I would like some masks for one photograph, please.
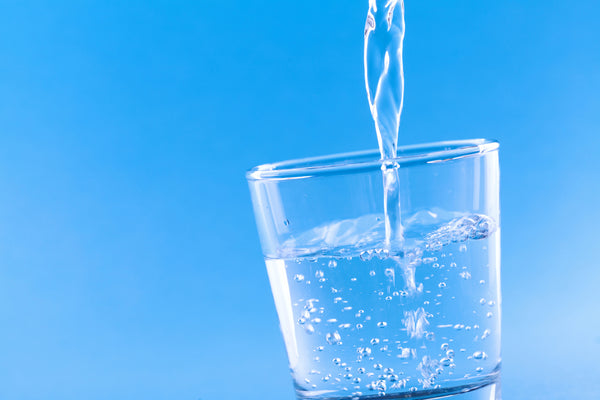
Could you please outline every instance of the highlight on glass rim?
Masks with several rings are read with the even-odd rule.
[[[247,174],[264,256],[297,397],[303,399],[419,398],[500,399],[500,325],[501,308],[500,281],[500,228],[498,142],[487,140],[448,141],[417,146],[397,147],[404,94],[403,47],[405,28],[403,0],[370,0],[364,33],[364,64],[366,87],[380,153],[345,154],[259,166]],[[333,193],[349,202],[345,207],[330,201]]]

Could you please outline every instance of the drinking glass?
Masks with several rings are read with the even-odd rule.
[[[500,398],[500,232],[498,143],[490,139],[461,140],[400,147],[394,159],[382,161],[376,151],[357,152],[261,165],[248,171],[247,175],[260,239],[297,397],[301,399],[388,398],[425,399],[443,397],[492,400]],[[384,176],[391,168],[397,173],[397,204],[387,205],[400,211],[399,226],[386,226]],[[399,240],[387,241],[386,229],[400,229]]]

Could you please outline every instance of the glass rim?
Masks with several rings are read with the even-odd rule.
[[[480,156],[499,149],[499,141],[490,139],[469,139],[465,140],[442,141],[402,146],[398,146],[397,157],[384,160],[380,158],[379,150],[368,150],[296,159],[259,165],[247,171],[246,175],[247,181],[263,181],[312,178],[320,176],[344,174],[380,170],[387,165],[395,165],[400,168],[422,164],[442,163],[464,158]]]

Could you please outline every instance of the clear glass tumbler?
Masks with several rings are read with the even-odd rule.
[[[500,228],[498,142],[479,139],[400,147],[396,159],[384,163],[398,169],[399,203],[403,233],[401,242],[386,243],[382,168],[384,164],[376,151],[359,152],[262,165],[251,170],[247,174],[260,238],[297,396],[302,399],[385,398],[423,399],[450,396],[460,399],[499,399],[501,298],[500,293]]]

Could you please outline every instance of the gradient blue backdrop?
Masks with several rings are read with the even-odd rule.
[[[0,10],[0,399],[187,399],[293,399],[293,393],[244,178],[245,169],[269,161],[377,147],[363,82],[362,39],[367,1],[202,0],[198,1],[1,1]],[[503,234],[504,356],[504,399],[598,399],[600,395],[600,269],[597,263],[600,187],[600,3],[596,1],[510,0],[505,2],[406,0],[407,30],[405,53],[406,95],[399,143],[482,137],[501,140]]]

